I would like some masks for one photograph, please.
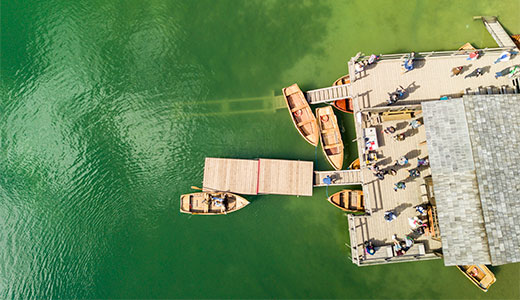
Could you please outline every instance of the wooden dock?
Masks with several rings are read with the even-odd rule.
[[[314,187],[320,187],[328,185],[322,181],[329,175],[332,181],[331,186],[352,185],[362,185],[362,175],[360,170],[341,170],[337,171],[314,171]]]
[[[249,195],[267,194],[295,195],[300,196],[312,196],[313,188],[313,163],[306,161],[267,159],[250,160],[238,159],[212,158],[206,158],[204,172],[203,189],[207,191],[217,190]]]
[[[310,104],[314,104],[330,102],[347,98],[350,98],[351,96],[349,92],[349,84],[344,84],[346,85],[341,85],[323,88],[307,91],[305,94],[307,100]]]
[[[358,136],[363,134],[363,128],[376,128],[379,147],[376,151],[379,158],[377,162],[380,169],[392,169],[396,170],[396,175],[386,174],[382,180],[375,177],[363,160],[361,164],[361,174],[363,181],[362,187],[365,199],[366,216],[349,216],[349,229],[351,242],[353,262],[361,266],[368,265],[438,258],[433,252],[442,246],[437,237],[425,234],[416,239],[416,244],[422,245],[413,252],[407,252],[407,256],[394,256],[387,248],[392,245],[391,235],[395,234],[401,240],[410,233],[408,218],[412,218],[418,215],[414,207],[418,205],[433,201],[434,197],[433,193],[427,185],[431,172],[429,167],[421,167],[419,178],[409,178],[409,170],[417,167],[417,159],[428,157],[428,149],[426,143],[426,134],[423,125],[416,129],[410,129],[409,122],[414,119],[421,119],[420,106],[418,110],[405,112],[402,119],[396,119],[384,120],[376,115],[383,113],[362,114],[361,123],[356,121],[356,131]],[[383,134],[382,129],[391,126],[398,128],[396,133],[406,133],[405,141],[396,141],[392,135]],[[363,246],[366,241],[370,241],[379,249],[376,256],[367,255]],[[393,211],[398,215],[397,219],[390,222],[384,220],[385,211]],[[409,160],[408,164],[401,166],[395,166],[395,161],[405,155]],[[406,184],[406,189],[394,191],[394,184],[403,180]],[[362,143],[358,143],[360,154],[364,151]]]
[[[510,61],[493,64],[506,48],[496,48],[494,49],[481,50],[482,54],[480,58],[474,61],[467,61],[468,53],[463,51],[423,52],[416,55],[415,69],[405,73],[401,69],[402,59],[406,54],[382,55],[380,60],[375,64],[354,76],[350,76],[352,82],[350,88],[353,98],[353,104],[358,110],[383,109],[388,108],[387,101],[389,94],[395,91],[397,87],[401,86],[406,90],[405,97],[389,107],[394,107],[410,105],[420,105],[422,101],[438,100],[444,96],[455,98],[460,97],[464,94],[477,93],[492,91],[499,93],[503,91],[513,93],[517,91],[511,79],[506,76],[495,78],[495,73],[503,70],[508,67],[520,64],[520,55],[514,56]],[[482,76],[464,78],[474,70],[479,67],[484,71]],[[451,69],[458,66],[464,66],[464,71],[459,76],[452,76]],[[354,63],[351,59],[349,63],[349,71],[354,74]]]
[[[475,19],[482,19],[485,26],[488,31],[497,43],[499,47],[516,47],[516,45],[512,39],[509,35],[505,30],[496,17],[475,17]]]

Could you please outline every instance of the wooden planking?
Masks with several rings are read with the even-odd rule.
[[[350,185],[358,185],[362,184],[361,171],[359,170],[342,170],[338,171],[314,171],[314,187],[327,186],[323,183],[323,179],[327,176],[329,176],[334,179],[331,186]]]
[[[496,86],[494,87],[512,86],[511,79],[506,76],[495,79],[495,73],[508,67],[520,64],[520,55],[514,56],[509,62],[493,63],[501,55],[500,51],[494,52],[486,52],[478,59],[474,61],[466,61],[467,55],[460,55],[424,58],[417,61],[415,69],[403,74],[401,67],[402,61],[398,59],[378,61],[372,68],[368,68],[361,73],[356,75],[356,79],[350,86],[350,91],[354,98],[354,106],[358,106],[361,110],[373,107],[386,107],[389,96],[388,93],[393,92],[399,85],[410,90],[406,99],[397,101],[396,105],[414,104],[424,100],[437,100],[442,96],[464,94],[468,88],[475,91],[480,87]],[[459,76],[451,77],[451,69],[457,66],[467,66],[472,65]],[[478,67],[485,69],[484,75],[477,77],[463,78]]]
[[[259,159],[259,166],[260,173],[259,182],[259,188],[258,192],[262,194],[300,195],[303,196],[312,196],[312,187],[313,162],[303,161],[280,160],[274,159]]]
[[[215,158],[208,158],[205,159],[203,189],[209,191],[213,190],[226,191],[241,194],[253,195],[257,194],[258,174],[258,161],[256,160],[233,159]]]
[[[208,191],[214,190],[225,191],[241,194],[253,195],[260,194],[272,194],[291,195],[312,196],[313,188],[313,163],[306,161],[300,161],[269,159],[252,160],[236,159],[212,158],[206,158],[205,162],[203,188]]]
[[[351,96],[349,92],[349,84],[343,84],[345,85],[340,85],[308,91],[305,93],[307,100],[310,104],[324,103],[347,98],[350,98]]]
[[[386,175],[383,180],[377,179],[369,169],[362,163],[361,170],[364,184],[363,189],[366,208],[371,215],[352,219],[352,224],[349,229],[353,235],[353,255],[361,259],[365,256],[363,242],[370,240],[375,241],[375,246],[390,244],[392,235],[396,234],[399,239],[403,239],[411,231],[407,219],[418,215],[414,206],[424,203],[420,186],[424,183],[424,177],[431,175],[430,168],[421,168],[421,178],[406,180],[409,174],[408,170],[417,167],[417,158],[423,158],[429,155],[427,146],[422,142],[426,140],[424,125],[412,131],[408,125],[410,120],[392,120],[381,123],[373,124],[356,122],[356,127],[371,127],[375,126],[378,130],[378,137],[380,145],[378,151],[381,163],[379,165],[381,169],[394,168],[397,172],[396,176]],[[404,141],[396,141],[389,135],[379,134],[382,128],[393,126],[400,129],[395,133],[408,132],[408,135]],[[441,247],[441,242],[423,234],[417,241],[425,244],[427,253]],[[389,223],[384,220],[384,212],[391,210],[398,211],[398,218]],[[409,164],[403,167],[393,167],[395,160],[404,155],[408,155]],[[393,188],[397,181],[406,181],[406,189],[395,192]]]
[[[492,18],[490,19],[486,18],[482,18],[486,28],[497,43],[499,47],[516,47],[515,43],[514,42],[511,37],[510,37],[496,18]]]

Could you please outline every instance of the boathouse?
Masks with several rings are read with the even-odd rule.
[[[424,102],[422,105],[430,163],[442,242],[442,249],[445,265],[487,264],[498,265],[509,263],[520,262],[520,168],[520,94],[512,95],[467,95],[462,98],[445,101]]]

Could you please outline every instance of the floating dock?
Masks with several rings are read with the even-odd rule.
[[[244,159],[206,158],[204,172],[203,189],[207,191],[218,190],[248,195],[267,194],[293,195],[300,196],[312,196],[313,188],[313,163],[309,161],[299,161],[289,160],[267,159],[248,160]]]

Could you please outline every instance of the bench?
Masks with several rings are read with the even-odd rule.
[[[364,251],[364,260],[369,260],[388,259],[392,257],[393,257],[393,250],[391,245],[385,245],[381,246],[376,246],[375,248],[376,252],[372,255],[367,254],[365,250]]]
[[[414,245],[409,248],[403,256],[423,256],[426,254],[424,244],[419,242],[415,242]]]
[[[308,120],[297,123],[297,126],[300,127],[307,124],[316,121],[312,119],[308,119]]]

